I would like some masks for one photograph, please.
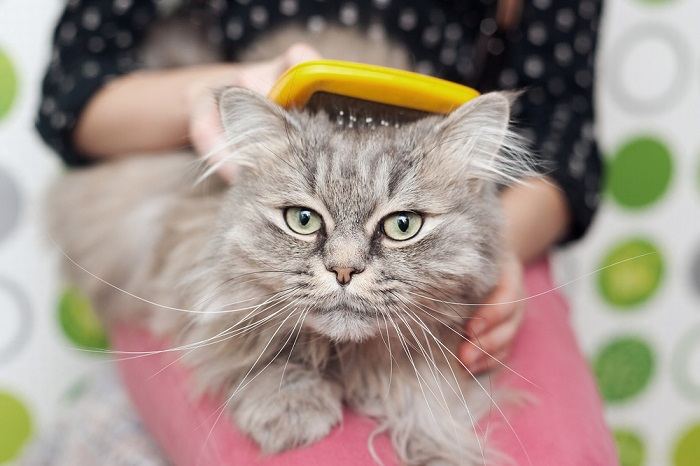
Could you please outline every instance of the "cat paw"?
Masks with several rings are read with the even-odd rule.
[[[312,443],[326,436],[342,417],[342,407],[340,391],[336,385],[320,380],[313,381],[300,381],[292,385],[284,386],[280,390],[277,386],[264,397],[259,398],[256,403],[241,403],[236,411],[235,415],[238,425],[256,441],[264,453],[271,454]]]

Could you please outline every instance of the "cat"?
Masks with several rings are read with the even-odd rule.
[[[486,447],[476,423],[494,403],[487,387],[463,367],[453,352],[463,340],[462,327],[474,307],[448,303],[479,303],[497,282],[503,221],[498,200],[498,187],[532,174],[532,166],[520,140],[508,127],[512,95],[496,92],[476,97],[446,116],[432,115],[404,125],[346,128],[326,113],[283,109],[252,91],[233,87],[218,92],[219,111],[228,142],[226,163],[237,166],[237,181],[230,186],[213,175],[200,180],[201,168],[191,153],[133,156],[65,174],[50,191],[48,213],[50,234],[70,259],[65,270],[70,280],[90,296],[105,323],[140,322],[184,349],[183,363],[194,369],[195,380],[202,390],[222,395],[232,420],[268,454],[312,443],[324,437],[341,421],[343,404],[378,421],[378,430],[389,434],[398,457],[406,465],[481,465],[498,455]],[[108,283],[151,302],[138,301]]]

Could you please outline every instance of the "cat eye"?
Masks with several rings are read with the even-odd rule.
[[[284,215],[287,226],[296,233],[303,235],[309,235],[314,233],[321,229],[323,223],[320,215],[311,209],[303,207],[290,207],[285,210]]]
[[[412,238],[417,235],[421,228],[423,223],[423,219],[419,214],[412,212],[396,212],[386,217],[383,222],[383,230],[386,236],[393,240],[400,241],[404,241]]]

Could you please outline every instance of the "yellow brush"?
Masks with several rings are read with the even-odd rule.
[[[437,78],[406,71],[372,65],[332,60],[317,60],[302,63],[288,70],[275,84],[269,94],[271,100],[286,108],[305,108],[313,111],[323,109],[334,114],[339,124],[351,127],[364,127],[378,125],[396,125],[432,114],[446,114],[479,95],[475,89]]]

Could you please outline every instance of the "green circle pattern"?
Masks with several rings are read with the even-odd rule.
[[[632,336],[625,336],[616,338],[604,346],[598,353],[594,360],[593,366],[599,389],[604,400],[611,404],[627,401],[642,392],[650,381],[654,371],[654,355],[649,345],[640,338]]]
[[[0,391],[0,464],[15,459],[20,454],[22,449],[31,436],[33,428],[32,420],[29,411],[23,402],[10,393],[4,391]]]
[[[0,48],[0,120],[2,120],[9,112],[16,97],[18,85],[18,80],[11,61],[8,55]]]
[[[80,348],[104,350],[108,348],[109,346],[106,334],[92,307],[90,300],[75,288],[68,288],[61,295],[58,306],[58,317],[60,325],[64,333],[73,344]]]
[[[676,445],[673,456],[673,466],[696,466],[700,464],[700,423],[698,423],[693,425],[684,432],[679,439]]]
[[[598,276],[598,285],[600,293],[607,302],[623,310],[628,310],[644,302],[654,294],[660,285],[664,271],[664,261],[659,249],[647,239],[639,238],[633,238],[622,242],[613,247],[606,255],[600,265],[601,271]]]
[[[622,206],[631,209],[637,209],[649,206],[661,198],[670,184],[672,172],[672,156],[666,145],[659,140],[648,136],[643,136],[632,140],[623,145],[613,156],[608,165],[606,179],[607,188],[615,201]]]
[[[613,434],[618,453],[620,464],[620,466],[642,466],[645,464],[646,454],[646,447],[642,440],[638,434],[630,430],[618,429]]]

